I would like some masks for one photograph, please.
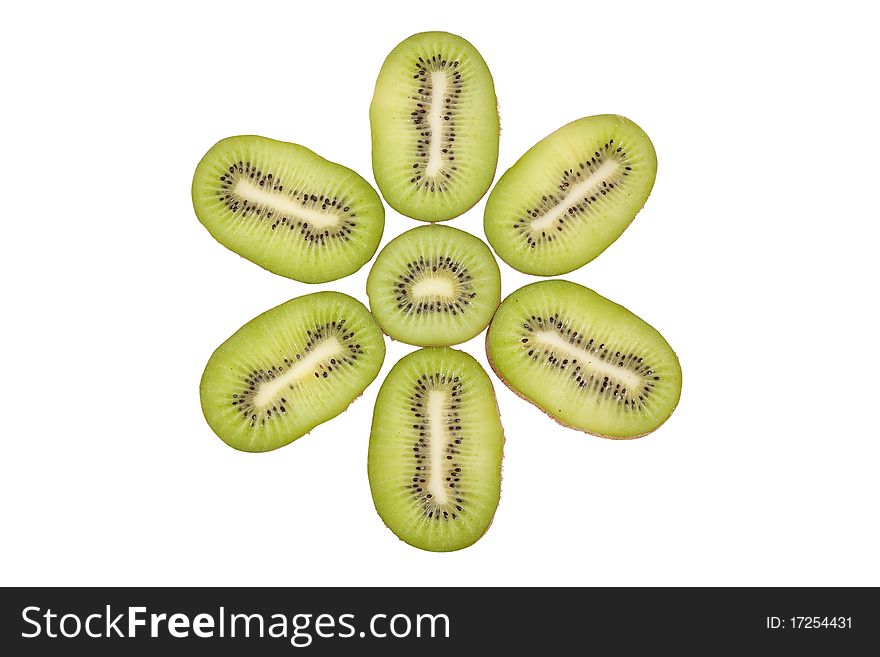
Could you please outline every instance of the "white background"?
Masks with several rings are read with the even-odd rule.
[[[0,583],[8,584],[207,585],[880,585],[878,514],[878,184],[877,21],[856,3],[707,3],[571,2],[485,3],[448,1],[432,4],[406,2],[230,3],[53,3],[7,6],[0,41],[3,65],[2,247],[3,309]],[[494,380],[507,436],[501,502],[492,528],[476,546],[454,554],[431,554],[408,547],[385,528],[372,506],[365,468],[372,404],[383,376],[410,347],[391,342],[381,376],[347,412],[283,449],[268,454],[240,454],[219,441],[201,418],[199,376],[212,350],[251,317],[289,298],[318,289],[337,289],[363,299],[368,266],[345,280],[312,287],[272,275],[220,246],[195,219],[189,197],[192,171],[205,150],[228,134],[258,134],[300,143],[371,178],[368,108],[381,61],[398,41],[426,28],[454,31],[475,43],[494,75],[503,123],[498,176],[535,142],[568,121],[595,113],[622,113],[639,123],[654,140],[660,166],[654,193],[632,226],[598,259],[566,277],[621,303],[657,327],[678,351],[685,375],[680,408],[659,431],[641,440],[614,443],[560,427]],[[482,203],[450,224],[482,236]],[[418,223],[389,210],[383,243]],[[504,295],[533,279],[502,265]],[[485,364],[482,335],[462,347]]]

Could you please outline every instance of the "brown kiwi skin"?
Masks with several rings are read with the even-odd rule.
[[[534,406],[557,423],[567,428],[600,438],[618,441],[626,441],[633,440],[647,436],[655,431],[665,424],[668,418],[655,428],[650,431],[640,434],[632,436],[614,436],[592,432],[566,423],[551,414],[536,403],[522,394],[511,385],[504,377],[496,366],[491,355],[489,345],[489,331],[487,328],[485,340],[485,349],[488,362],[491,368],[500,381],[517,396]],[[673,413],[678,404],[672,409]],[[490,328],[495,315],[489,325]]]

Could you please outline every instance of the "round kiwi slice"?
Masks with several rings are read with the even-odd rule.
[[[484,217],[484,229],[489,242],[500,258],[520,272],[537,275],[557,275],[572,271],[591,261],[619,237],[643,206],[653,187],[657,166],[656,155],[649,137],[632,121],[618,115],[601,115],[579,119],[559,129],[528,150],[499,180],[488,197]]]
[[[444,32],[426,32],[411,36],[391,51],[381,68],[370,109],[373,169],[376,181],[386,201],[396,210],[412,218],[431,222],[448,220],[460,215],[473,206],[486,192],[494,177],[499,147],[499,119],[493,79],[485,62],[477,50],[463,38]]]
[[[372,267],[367,282],[367,292],[372,312],[382,329],[392,338],[411,344],[423,346],[446,346],[461,343],[479,334],[488,324],[500,301],[500,274],[498,266],[488,246],[479,239],[463,231],[447,226],[434,225],[415,228],[400,235],[383,248]]]
[[[307,283],[332,281],[355,272],[371,258],[378,247],[384,229],[384,208],[375,190],[354,171],[326,160],[304,147],[257,136],[237,136],[221,140],[210,149],[197,166],[192,185],[193,204],[198,219],[222,245],[274,273]]]
[[[681,370],[677,356],[663,337],[652,327],[626,309],[582,286],[561,279],[530,284],[509,295],[498,308],[487,334],[487,352],[492,368],[515,393],[537,406],[563,425],[607,438],[637,438],[657,429],[674,411],[681,394]]]
[[[447,348],[420,349],[406,356],[394,366],[381,387],[376,401],[369,446],[368,473],[374,505],[385,524],[401,539],[413,546],[430,551],[452,551],[472,545],[485,533],[493,518],[500,496],[501,467],[504,438],[493,387],[486,373],[474,358],[463,352]]]
[[[383,335],[365,306],[351,297],[337,292],[321,292],[296,298],[267,311],[241,327],[212,354],[202,375],[200,390],[202,410],[209,425],[224,442],[239,450],[257,452],[272,450],[292,442],[320,424],[340,414],[376,377],[384,360],[385,348]]]

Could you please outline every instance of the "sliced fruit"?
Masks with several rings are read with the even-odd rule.
[[[415,228],[395,238],[382,249],[369,274],[367,288],[371,309],[382,329],[394,339],[421,346],[443,346],[461,343],[479,334],[488,324],[500,300],[500,273],[494,257],[486,244],[466,232],[447,226],[432,225]]]
[[[192,184],[193,205],[198,219],[221,244],[273,273],[307,283],[332,281],[355,272],[372,257],[378,247],[384,229],[384,208],[375,190],[358,173],[328,161],[304,147],[257,136],[237,136],[225,139],[214,145],[198,164]]]
[[[681,395],[681,370],[677,356],[660,333],[625,308],[580,285],[560,280],[536,282],[519,289],[505,299],[498,309],[487,333],[487,354],[496,373],[515,393],[537,406],[563,425],[608,438],[636,438],[657,429],[673,412]]]
[[[485,371],[470,355],[448,348],[420,349],[402,359],[393,368],[380,389],[376,402],[369,446],[368,471],[373,501],[382,520],[398,537],[413,546],[430,551],[458,550],[474,543],[486,532],[493,518],[500,496],[501,464],[504,438],[492,385]]]
[[[499,120],[493,79],[481,55],[470,43],[460,37],[444,32],[426,32],[411,36],[396,47],[385,60],[379,75],[370,109],[374,175],[385,200],[397,211],[416,219],[433,222],[451,219],[471,208],[488,190],[496,170],[499,139]]]
[[[321,292],[296,298],[263,313],[240,328],[212,354],[202,375],[200,390],[202,410],[210,426],[223,441],[239,450],[257,452],[272,450],[292,442],[320,424],[340,414],[376,377],[384,360],[385,348],[383,335],[367,309],[357,300],[338,292]]]
[[[657,168],[656,154],[648,136],[632,121],[618,115],[599,115],[580,119],[564,126],[532,147],[499,179],[487,201],[484,217],[484,228],[488,239],[496,254],[512,267],[525,273],[539,275],[557,275],[572,271],[593,260],[621,235],[645,203],[653,187]]]

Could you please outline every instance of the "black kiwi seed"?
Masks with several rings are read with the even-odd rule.
[[[392,289],[398,309],[407,314],[420,314],[426,312],[447,312],[455,315],[465,312],[465,308],[477,296],[472,277],[465,266],[449,256],[442,256],[426,259],[422,257],[407,263],[405,272],[398,275]],[[417,301],[412,292],[414,287],[425,274],[435,275],[442,272],[446,273],[455,290],[455,297],[451,299],[437,299],[429,301]]]
[[[253,427],[258,421],[262,426],[267,421],[287,413],[287,398],[280,396],[276,399],[273,406],[264,410],[256,408],[253,403],[254,397],[258,394],[261,384],[273,380],[289,369],[293,362],[300,360],[320,343],[334,336],[349,353],[345,355],[336,355],[327,362],[318,365],[319,371],[314,372],[315,379],[326,379],[340,371],[340,365],[351,365],[357,358],[357,354],[363,354],[359,344],[353,344],[354,333],[344,328],[345,318],[335,321],[317,325],[306,332],[308,340],[300,352],[283,358],[281,363],[254,369],[242,377],[239,390],[231,395],[231,404]]]
[[[298,231],[302,240],[316,246],[326,246],[328,239],[337,239],[348,242],[357,225],[355,219],[358,215],[351,210],[344,197],[313,194],[307,191],[285,190],[280,178],[272,173],[264,173],[265,167],[253,166],[248,160],[229,167],[218,178],[219,187],[217,194],[229,211],[242,218],[254,216],[270,223],[271,230],[276,230],[281,226],[285,226],[291,231]],[[265,190],[278,195],[279,199],[289,203],[297,202],[300,207],[312,211],[320,211],[338,216],[337,222],[333,227],[321,229],[313,228],[305,219],[296,216],[296,212],[283,213],[270,205],[247,200],[234,192],[235,186],[240,178],[246,178]]]
[[[410,182],[417,188],[427,191],[441,193],[447,190],[458,169],[455,163],[455,111],[463,86],[461,73],[455,70],[460,65],[457,60],[449,60],[440,53],[427,59],[420,57],[413,64],[413,78],[416,82],[416,90],[410,98],[413,102],[410,113],[412,127],[416,134],[412,168],[413,172]],[[433,80],[431,75],[435,72],[444,72],[447,79],[446,94],[442,101],[441,116],[443,120],[439,134],[433,134],[428,115],[434,103],[442,100],[434,98]],[[440,154],[442,165],[435,174],[428,176],[427,169],[432,140],[440,140]]]
[[[542,318],[531,318],[541,325],[542,332],[554,332],[574,348],[588,352],[592,358],[610,364],[638,375],[643,381],[643,387],[639,390],[628,390],[622,383],[594,373],[586,374],[576,358],[570,358],[555,353],[552,347],[542,346],[534,337],[535,330],[527,323],[522,324],[523,331],[520,340],[521,345],[527,356],[537,362],[543,362],[552,368],[566,374],[569,381],[579,389],[603,397],[615,400],[618,405],[633,409],[643,407],[660,377],[653,376],[653,367],[636,353],[626,353],[616,350],[612,353],[611,348],[597,338],[590,337],[583,331],[572,331],[568,320],[559,320],[557,314],[549,319],[549,325],[544,325]]]
[[[614,140],[610,139],[589,158],[580,163],[577,167],[560,171],[556,190],[548,192],[535,199],[533,203],[523,209],[519,218],[515,220],[512,226],[530,248],[558,239],[565,231],[567,225],[573,225],[588,218],[593,211],[598,200],[603,197],[608,198],[620,193],[621,189],[625,187],[625,180],[632,168],[625,149],[621,146],[615,147]],[[572,206],[555,220],[554,224],[537,235],[531,229],[532,222],[544,216],[566,201],[570,188],[588,178],[608,161],[615,161],[619,163],[618,169],[611,178],[602,181],[591,189],[589,193]]]
[[[412,480],[415,484],[405,487],[422,506],[423,516],[436,522],[454,520],[458,519],[458,514],[452,512],[452,508],[461,513],[464,501],[463,497],[456,497],[453,502],[438,504],[431,493],[425,492],[419,484],[425,483],[430,472],[431,463],[422,455],[421,449],[427,450],[429,446],[426,439],[423,414],[415,410],[422,408],[423,395],[435,391],[444,392],[448,401],[443,410],[443,421],[447,424],[448,436],[444,450],[446,461],[453,461],[446,464],[442,474],[450,489],[460,488],[461,472],[460,464],[454,460],[454,455],[459,453],[458,447],[463,443],[461,418],[459,410],[462,399],[461,386],[457,377],[448,377],[440,372],[420,375],[413,383],[409,399],[416,437],[413,447],[414,473]]]

